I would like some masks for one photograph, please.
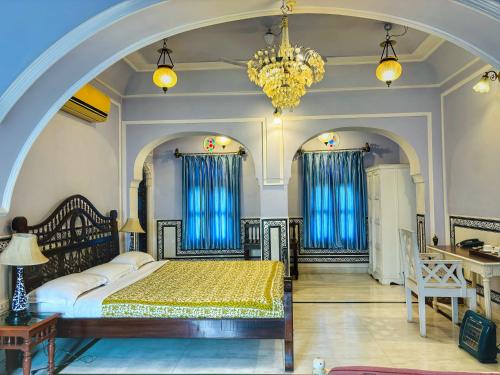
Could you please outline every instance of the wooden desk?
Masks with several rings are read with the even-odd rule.
[[[8,373],[12,373],[17,361],[16,359],[18,351],[23,351],[23,359],[22,366],[24,375],[29,375],[31,371],[31,352],[34,347],[43,341],[48,340],[48,375],[55,375],[54,362],[56,327],[59,314],[33,314],[31,320],[24,325],[14,326],[5,322],[5,316],[0,318],[0,349],[6,350],[6,364]]]
[[[469,255],[469,250],[458,247],[444,246],[437,246],[427,245],[428,252],[442,254],[445,258],[462,260],[465,267],[473,273],[472,277],[472,281],[474,288],[476,285],[476,278],[474,274],[480,275],[482,278],[484,293],[484,305],[486,317],[490,319],[492,315],[491,296],[491,287],[490,282],[491,278],[500,276],[500,261],[493,260],[473,255]]]

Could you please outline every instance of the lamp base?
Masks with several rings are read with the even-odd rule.
[[[29,311],[27,310],[15,311],[11,310],[5,320],[5,322],[9,324],[10,325],[24,325],[31,319],[31,315]]]

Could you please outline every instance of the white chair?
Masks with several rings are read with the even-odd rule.
[[[416,234],[412,231],[400,229],[401,252],[403,257],[405,290],[408,321],[412,321],[412,292],[416,293],[418,297],[420,336],[426,337],[425,300],[426,297],[451,297],[452,303],[452,320],[454,324],[458,324],[458,297],[468,298],[468,303],[471,310],[475,311],[477,302],[476,295],[476,290],[472,288],[467,288],[467,283],[463,275],[462,261],[458,260],[447,260],[441,259],[441,254],[420,253],[418,247]]]

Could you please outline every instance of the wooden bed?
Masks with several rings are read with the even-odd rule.
[[[25,271],[25,285],[28,292],[53,279],[90,268],[108,262],[119,254],[119,244],[116,211],[111,211],[109,216],[104,216],[82,195],[74,195],[63,201],[46,220],[39,224],[30,225],[25,217],[16,217],[12,223],[13,230],[20,233],[32,233],[37,236],[39,245],[45,256],[49,258],[49,262],[41,266],[27,267]],[[184,319],[162,318],[60,318],[57,329],[57,337],[82,338],[205,338],[282,339],[284,343],[284,366],[286,371],[293,371],[293,329],[292,282],[290,278],[284,278],[284,318],[232,319]]]

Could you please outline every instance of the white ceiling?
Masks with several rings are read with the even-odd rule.
[[[172,57],[175,64],[184,63],[217,62],[222,58],[234,60],[248,60],[255,51],[265,46],[263,35],[270,26],[275,33],[279,32],[280,16],[268,16],[225,23],[198,29],[176,35],[168,39],[168,45],[173,51]],[[379,56],[381,52],[379,44],[385,37],[383,22],[374,20],[353,17],[334,15],[302,14],[293,15],[289,17],[290,38],[292,43],[312,47],[325,57],[341,57]],[[396,52],[400,55],[411,55],[430,35],[414,29],[409,29],[407,34],[397,39]],[[127,61],[139,69],[147,65],[156,64],[158,57],[157,49],[161,48],[162,42],[158,41],[135,52],[127,57]],[[402,26],[394,25],[393,34],[399,34],[404,31]],[[278,36],[276,42],[280,41]]]

